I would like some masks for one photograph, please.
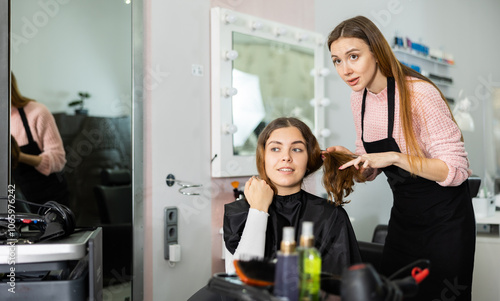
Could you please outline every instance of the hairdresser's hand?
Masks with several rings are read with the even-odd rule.
[[[246,182],[244,192],[246,199],[250,206],[250,208],[256,209],[264,212],[268,212],[268,209],[272,201],[274,193],[271,187],[267,183],[267,182],[256,177],[252,177]]]
[[[365,169],[365,170],[370,168],[374,169],[383,168],[395,164],[399,159],[399,153],[393,152],[385,152],[381,153],[377,153],[365,154],[361,155],[354,159],[342,165],[339,169],[344,169],[348,167],[353,166],[357,169]]]
[[[335,152],[342,153],[354,156],[356,155],[353,153],[348,149],[342,146],[331,146],[326,149],[326,152]]]

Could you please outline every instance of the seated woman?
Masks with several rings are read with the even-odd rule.
[[[296,118],[279,118],[269,123],[259,136],[256,157],[257,166],[260,177],[253,177],[246,183],[244,192],[246,200],[240,200],[225,205],[224,222],[224,238],[226,249],[226,273],[235,273],[233,260],[249,258],[272,259],[276,258],[282,236],[282,227],[293,226],[296,230],[296,242],[300,241],[301,226],[303,221],[310,221],[314,223],[315,246],[322,254],[322,272],[340,275],[345,268],[361,261],[357,241],[348,216],[342,205],[346,203],[342,198],[351,192],[355,181],[364,181],[362,175],[354,168],[343,170],[337,169],[344,163],[353,159],[348,155],[336,153],[322,153],[315,137],[307,125]],[[313,195],[301,189],[304,178],[318,170],[324,165],[323,184],[328,193],[329,200]]]

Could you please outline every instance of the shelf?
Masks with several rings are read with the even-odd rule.
[[[444,82],[433,80],[431,79],[433,83],[439,86],[451,87],[454,85],[446,82]]]
[[[396,54],[400,54],[407,55],[413,57],[431,62],[435,64],[441,65],[449,67],[453,67],[454,65],[434,59],[431,58],[427,56],[416,54],[406,50],[397,48],[393,48],[393,52]]]

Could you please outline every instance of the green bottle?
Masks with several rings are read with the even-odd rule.
[[[302,231],[300,239],[300,247],[298,248],[299,254],[300,288],[300,294],[299,301],[316,301],[320,300],[320,284],[321,262],[321,256],[318,250],[314,247],[313,222],[302,222]]]

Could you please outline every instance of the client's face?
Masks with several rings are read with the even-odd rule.
[[[276,187],[279,195],[288,195],[300,191],[302,180],[305,174],[307,167],[308,154],[305,140],[299,130],[294,127],[287,127],[274,130],[266,142],[265,149],[265,170],[267,175],[271,181]]]

